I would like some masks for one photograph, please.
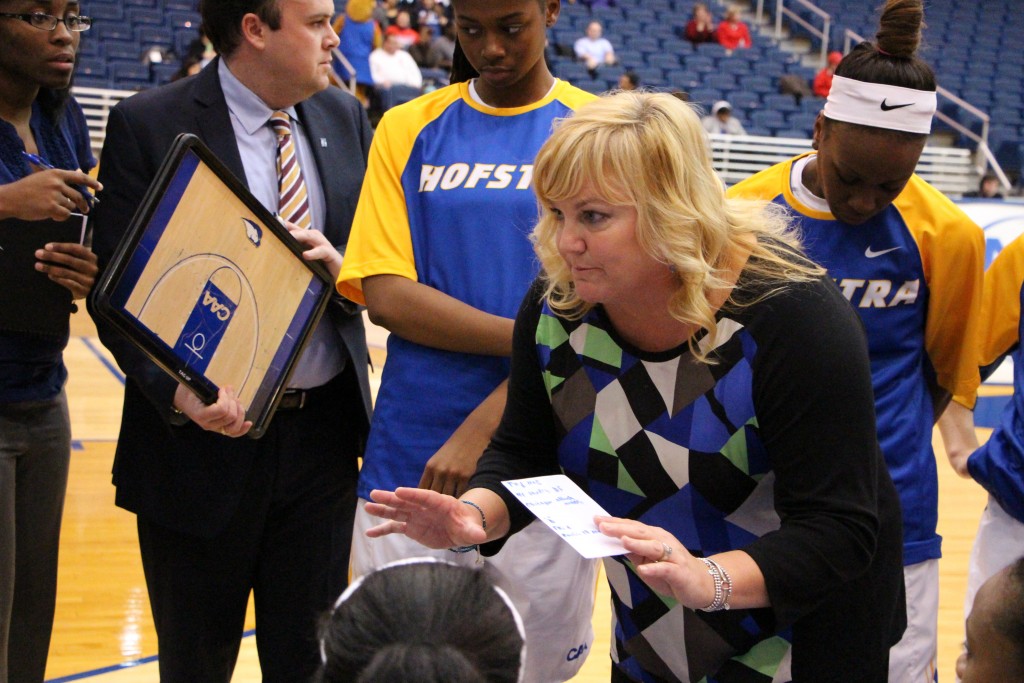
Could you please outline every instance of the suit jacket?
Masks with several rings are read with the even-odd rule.
[[[113,481],[117,488],[116,503],[163,526],[204,537],[215,536],[235,513],[259,444],[248,438],[229,439],[203,430],[190,421],[178,427],[171,406],[178,382],[159,368],[107,323],[94,314],[101,340],[113,354],[126,377],[122,424],[114,462]],[[127,98],[110,111],[99,177],[105,188],[93,214],[94,250],[102,267],[109,262],[174,138],[183,131],[197,135],[244,184],[246,178],[216,66],[214,62],[195,76]],[[295,106],[311,140],[326,140],[326,144],[311,144],[326,201],[325,235],[342,249],[347,241],[365,170],[372,130],[359,101],[336,88],[330,88]],[[360,314],[334,301],[327,311],[348,352],[349,360],[358,377],[358,392],[352,388],[339,410],[357,411],[357,432],[350,444],[324,444],[324,448],[338,448],[340,457],[358,457],[368,431],[370,408],[365,332]]]

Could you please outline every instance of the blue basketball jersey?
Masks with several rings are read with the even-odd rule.
[[[454,84],[387,112],[376,130],[365,180],[339,279],[339,292],[362,304],[361,279],[382,274],[400,275],[423,283],[487,313],[512,319],[538,268],[528,237],[539,215],[531,184],[534,157],[551,132],[553,122],[594,97],[560,80],[543,100],[523,107],[499,109],[482,105],[471,97],[468,84]],[[426,463],[477,405],[508,376],[508,359],[451,352],[418,345],[392,333],[359,484],[359,496],[368,498],[370,489],[417,485]]]
[[[955,204],[915,174],[891,205],[864,224],[853,226],[836,220],[828,211],[802,203],[794,191],[801,183],[797,169],[806,154],[763,171],[729,189],[730,196],[763,198],[785,206],[795,215],[808,255],[827,269],[864,323],[867,332],[875,396],[878,438],[902,502],[904,525],[904,563],[910,565],[941,556],[941,539],[937,534],[938,486],[935,456],[931,444],[935,417],[931,387],[937,386],[951,394],[972,393],[980,382],[973,350],[977,340],[984,265],[984,239],[982,231]]]

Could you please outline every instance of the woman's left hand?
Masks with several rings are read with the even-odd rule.
[[[88,295],[94,283],[98,272],[97,257],[89,248],[77,243],[47,243],[44,248],[36,251],[35,255],[38,260],[36,270],[44,273],[53,281],[70,290],[74,299],[81,299]]]
[[[714,581],[701,561],[695,557],[668,531],[635,520],[598,516],[594,520],[602,534],[621,540],[628,553],[627,558],[634,564],[641,579],[657,593],[673,597],[686,607],[697,609],[709,606],[715,597]]]

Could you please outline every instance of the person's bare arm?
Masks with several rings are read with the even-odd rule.
[[[972,411],[954,400],[950,402],[939,418],[937,422],[949,462],[958,475],[965,478],[970,477],[967,467],[967,459],[979,446],[974,424]]]
[[[496,356],[511,356],[513,320],[481,311],[431,287],[399,275],[375,275],[362,280],[362,288],[371,321],[408,340],[428,347],[457,352]]]
[[[428,461],[418,486],[457,497],[465,491],[469,480],[476,468],[477,463],[495,431],[503,413],[506,401],[508,380],[505,380],[476,408],[468,416],[436,453]]]

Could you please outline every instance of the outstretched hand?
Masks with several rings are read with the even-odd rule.
[[[486,541],[487,535],[481,524],[481,516],[472,506],[464,504],[455,497],[424,489],[401,487],[393,491],[373,490],[370,495],[372,502],[366,503],[365,510],[372,515],[388,520],[366,531],[368,537],[375,538],[394,533],[401,533],[429,548],[440,549],[478,544]]]

